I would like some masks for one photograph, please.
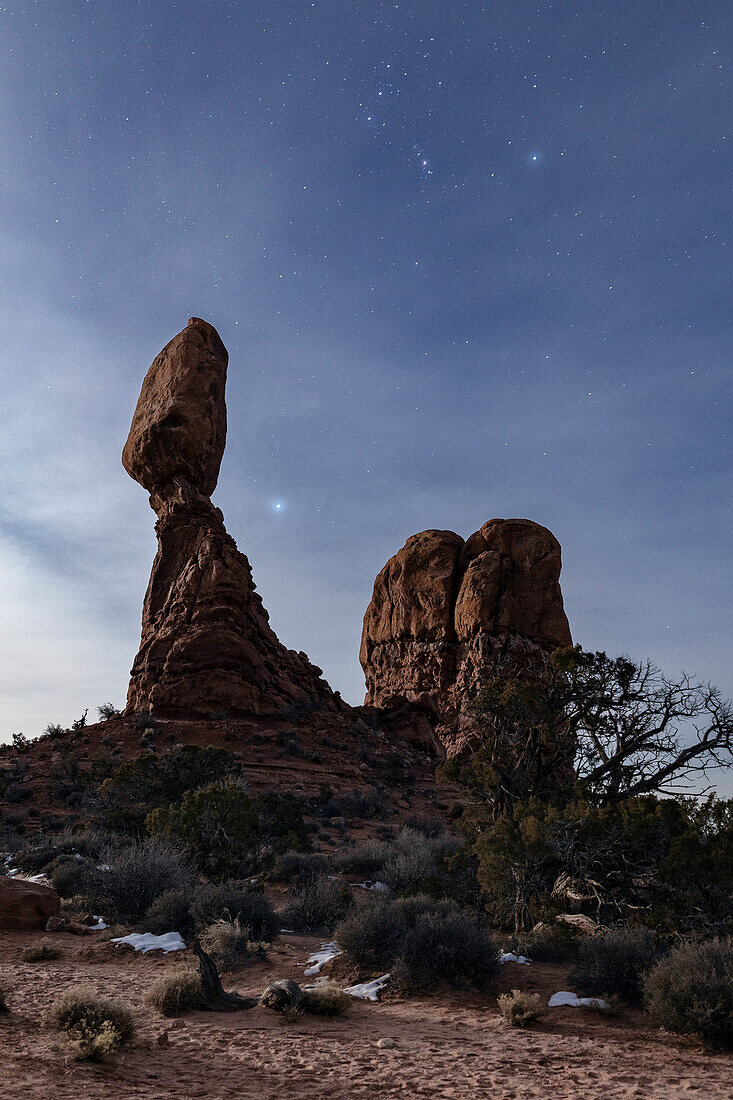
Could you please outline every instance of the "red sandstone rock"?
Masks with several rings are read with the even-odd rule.
[[[0,877],[0,929],[19,929],[23,930],[44,929],[49,918],[60,915],[60,900],[56,891],[46,886],[18,878]]]
[[[225,382],[229,355],[214,327],[201,319],[191,317],[186,328],[169,342],[153,362],[145,377],[122,458],[123,464],[128,473],[151,493],[163,497],[177,478],[182,478],[205,497],[211,496],[216,486],[226,438]]]
[[[396,694],[423,707],[429,704],[439,713],[438,732],[451,753],[464,749],[471,737],[472,721],[468,707],[481,683],[501,659],[509,657],[520,667],[530,666],[541,652],[572,643],[559,585],[561,547],[549,530],[528,520],[496,520],[491,520],[465,542],[456,534],[444,531],[427,531],[411,537],[377,576],[371,602],[365,614],[360,656],[367,687],[365,704],[385,708]]]
[[[249,563],[225,529],[221,512],[208,500],[217,480],[226,434],[224,387],[228,355],[214,327],[196,318],[162,350],[147,373],[123,455],[124,468],[151,493],[151,505],[157,513],[158,547],[143,608],[141,645],[132,669],[126,712],[208,716],[223,708],[233,715],[276,713],[292,701],[335,707],[340,705],[317,669],[304,655],[285,649],[269,626],[268,617],[253,582]]]

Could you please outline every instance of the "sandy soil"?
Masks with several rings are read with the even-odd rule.
[[[40,1014],[57,993],[74,983],[89,982],[101,992],[122,996],[138,1007],[150,982],[188,960],[188,953],[139,955],[86,938],[58,937],[65,951],[58,961],[30,964],[20,961],[21,951],[43,933],[0,933],[0,985],[10,989],[11,1013],[0,1018],[0,1096],[6,1100],[53,1096],[55,1100],[108,1098],[239,1097],[261,1100],[379,1097],[522,1098],[669,1098],[696,1095],[707,1100],[729,1100],[733,1093],[733,1058],[651,1029],[640,1013],[626,1011],[611,1020],[579,1009],[557,1008],[528,1030],[509,1029],[498,1012],[495,999],[449,994],[407,999],[389,996],[380,1004],[355,1002],[347,1015],[338,1019],[302,1018],[291,1024],[260,1007],[234,1014],[192,1013],[171,1022],[140,1006],[137,1036],[122,1053],[102,1066],[70,1062],[64,1038],[42,1027]],[[317,939],[284,935],[271,952],[269,960],[225,978],[225,988],[258,995],[272,977],[302,978],[303,964]],[[531,966],[504,965],[501,988],[520,987],[548,995],[568,987],[564,967],[535,964]],[[397,1041],[391,1050],[376,1046],[382,1036]]]

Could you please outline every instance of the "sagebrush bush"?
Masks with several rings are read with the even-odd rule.
[[[683,944],[674,949],[648,972],[643,983],[644,1006],[655,1022],[672,1031],[684,1034],[696,1034],[708,1040],[728,1046],[733,1046],[733,939],[714,939],[706,942]]]
[[[76,1058],[86,1060],[96,1060],[115,1051],[133,1036],[135,1028],[132,1009],[122,999],[100,996],[90,985],[78,985],[70,988],[55,999],[45,1014],[46,1023],[56,1030],[65,1032],[71,1039]]]
[[[333,982],[328,980],[312,990],[304,990],[301,1005],[304,1012],[327,1016],[336,1016],[345,1013],[350,1008],[351,998],[342,989]]]
[[[156,934],[164,934],[171,931],[177,931],[184,936],[193,930],[193,922],[190,910],[195,891],[193,888],[168,890],[156,897],[146,912],[141,922],[144,926],[144,930]]]
[[[391,968],[395,983],[409,989],[430,989],[442,984],[458,987],[490,988],[499,973],[499,952],[483,925],[465,915],[455,902],[448,900],[437,901],[425,896],[392,899],[370,896],[362,901],[336,929],[335,937],[346,956],[360,968]]]
[[[325,874],[310,879],[300,886],[291,891],[287,901],[281,913],[281,919],[283,926],[300,933],[324,934],[331,932],[337,923],[345,917],[354,903],[351,889],[344,883],[330,879]]]
[[[545,1015],[546,1010],[543,1002],[538,994],[515,989],[508,993],[503,994],[498,997],[498,1007],[510,1025],[524,1027],[529,1022]]]
[[[381,871],[389,855],[389,845],[385,841],[375,840],[368,840],[352,846],[338,853],[332,860],[332,865],[336,871],[364,876],[370,878],[376,878]]]
[[[192,869],[186,854],[167,839],[156,837],[130,843],[121,848],[113,849],[103,855],[103,863],[94,870],[94,894],[105,915],[120,919],[136,920],[143,916],[157,897],[171,890],[180,890],[190,886],[192,879]]]
[[[369,894],[360,900],[351,912],[336,929],[335,937],[342,950],[359,968],[387,968],[395,957],[398,943],[405,930],[406,924],[396,904],[380,895]]]
[[[88,895],[96,890],[96,881],[95,877],[96,867],[93,861],[84,858],[78,859],[73,855],[59,855],[44,868],[44,872],[60,897]]]
[[[317,853],[306,853],[295,851],[288,851],[277,858],[273,869],[272,876],[275,881],[286,882],[296,886],[301,886],[311,879],[325,874],[328,868],[328,861],[325,856]]]
[[[516,954],[530,958],[534,962],[558,963],[575,961],[582,938],[568,925],[564,923],[551,925],[545,924],[538,925],[530,931],[521,933],[512,940],[512,948]]]
[[[207,884],[198,886],[192,894],[190,908],[191,917],[196,928],[203,928],[222,918],[233,920],[239,919],[242,925],[249,928],[251,941],[270,942],[277,936],[280,926],[280,918],[276,915],[267,899],[261,894],[253,892],[247,883],[239,880],[232,880],[219,884]]]
[[[183,969],[164,976],[153,983],[144,996],[144,1003],[153,1008],[166,1017],[175,1016],[200,1007],[203,1001],[203,991],[199,972],[192,969]]]
[[[266,958],[266,954],[260,942],[253,940],[251,927],[242,922],[240,916],[233,919],[219,919],[204,929],[200,936],[201,945],[206,953],[211,957],[220,970],[226,971],[254,958]]]
[[[61,948],[50,939],[44,938],[40,943],[29,946],[23,952],[21,957],[23,962],[33,963],[43,961],[50,961],[59,958],[62,953]]]
[[[467,916],[456,905],[455,910],[448,912],[429,912],[419,915],[401,944],[392,974],[395,984],[406,989],[431,989],[444,985],[456,988],[490,989],[498,977],[500,966],[497,948],[485,928]]]
[[[642,985],[644,973],[651,968],[661,955],[652,932],[645,928],[633,927],[613,929],[601,934],[586,937],[580,942],[575,963],[569,977],[570,982],[576,984],[586,993],[593,995],[608,994],[632,1002],[640,1001],[642,997]]]

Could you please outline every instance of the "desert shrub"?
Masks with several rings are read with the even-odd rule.
[[[508,1023],[512,1026],[524,1027],[527,1023],[544,1015],[546,1011],[544,1004],[538,994],[513,989],[510,993],[501,994],[498,998],[498,1006]]]
[[[304,990],[301,1005],[304,1012],[327,1016],[335,1016],[343,1014],[349,1009],[351,1002],[350,997],[332,981],[327,981],[312,990]]]
[[[498,950],[483,926],[465,914],[454,901],[444,899],[440,901],[424,896],[392,899],[370,896],[362,900],[336,930],[335,937],[347,957],[360,968],[391,968],[396,983],[406,988],[431,988],[443,984],[459,987],[489,988],[499,973]]]
[[[120,710],[114,706],[110,701],[97,708],[97,711],[100,721],[106,721],[121,714]]]
[[[130,1008],[122,999],[104,997],[97,994],[93,987],[86,985],[78,985],[70,988],[56,998],[46,1013],[46,1021],[53,1029],[65,1032],[72,1041],[77,1059],[97,1060],[106,1054],[111,1054],[132,1037],[134,1030],[134,1018]]]
[[[66,897],[94,893],[96,882],[95,878],[96,864],[86,859],[78,859],[72,855],[62,855],[53,860],[44,869],[44,873],[61,897]]]
[[[449,910],[420,913],[400,945],[397,959],[392,971],[395,984],[407,989],[430,989],[445,985],[456,988],[475,988],[485,990],[491,988],[498,976],[500,965],[496,946],[484,927],[463,913],[456,905]]]
[[[360,968],[385,968],[391,964],[396,955],[397,947],[405,930],[405,921],[402,914],[395,904],[381,896],[369,894],[358,903],[335,931],[335,937],[344,953]]]
[[[707,942],[683,944],[673,949],[667,957],[660,960],[645,976],[643,990],[645,1008],[656,1023],[674,1032],[696,1034],[706,1039],[728,1046],[733,1046],[733,939],[716,939]]]
[[[157,807],[165,807],[178,800],[188,791],[210,784],[230,774],[234,766],[233,754],[221,748],[209,746],[178,745],[158,754],[147,750],[132,760],[123,762],[98,788],[95,796],[92,816],[96,823],[115,830],[138,834],[147,815]],[[144,725],[153,726],[148,720]]]
[[[29,946],[23,952],[21,957],[23,962],[33,963],[44,961],[50,961],[59,958],[62,953],[61,948],[50,939],[44,938],[40,943]]]
[[[570,982],[578,985],[585,993],[614,995],[632,1002],[641,1000],[643,975],[659,958],[660,952],[652,932],[647,928],[633,927],[613,929],[598,935],[584,937],[579,944],[576,962],[570,974]]]
[[[332,880],[323,875],[305,881],[301,886],[292,890],[281,915],[283,925],[296,932],[319,934],[330,933],[336,924],[346,916],[353,904],[353,896],[350,888],[344,883]]]
[[[541,923],[528,932],[521,933],[512,940],[512,949],[515,953],[529,958],[535,962],[558,963],[575,961],[582,939],[567,923],[555,923],[551,925]]]
[[[380,874],[389,854],[389,847],[386,842],[379,840],[367,840],[350,847],[338,853],[332,860],[332,866],[337,872],[350,873],[371,878],[375,878]]]
[[[193,922],[190,911],[194,890],[189,888],[168,890],[154,899],[146,912],[142,921],[146,930],[155,934],[164,934],[171,931],[177,931],[184,936],[193,929]]]
[[[103,857],[104,863],[94,870],[94,896],[99,899],[100,911],[115,918],[136,920],[146,912],[157,897],[168,891],[187,887],[192,882],[192,870],[185,854],[164,837],[154,837],[141,841],[136,841],[109,852]]]
[[[344,792],[338,795],[328,792],[328,796],[320,800],[315,809],[319,816],[328,817],[335,817],[371,819],[382,813],[384,809],[384,802],[381,796],[376,790],[362,791],[355,789],[350,792]]]
[[[288,851],[277,858],[271,876],[276,881],[286,882],[298,886],[303,885],[311,879],[323,875],[327,871],[328,863],[326,857],[316,853],[306,853],[294,851]]]
[[[163,1016],[170,1017],[201,1007],[203,996],[200,973],[192,969],[184,969],[164,976],[153,983],[144,996],[144,1003],[155,1009]]]
[[[48,868],[60,857],[66,856],[76,859],[76,855],[99,861],[104,853],[115,841],[115,834],[96,828],[87,828],[76,834],[67,828],[51,840],[36,841],[26,847],[17,857],[17,866],[24,872],[34,874],[41,872],[48,873]]]
[[[307,847],[307,833],[298,801],[291,795],[272,792],[251,796],[245,784],[235,779],[226,779],[197,790],[188,791],[179,802],[154,810],[146,820],[146,826],[151,833],[165,835],[188,848],[193,854],[202,872],[215,878],[223,878],[252,873],[272,859],[277,852]]]
[[[199,886],[192,894],[190,909],[191,917],[196,928],[203,928],[222,918],[239,921],[250,930],[249,938],[256,942],[270,942],[277,936],[280,926],[280,919],[274,912],[269,902],[262,894],[254,893],[245,882],[234,880],[218,884],[207,884]]]
[[[266,958],[265,952],[261,944],[253,939],[251,927],[243,922],[239,916],[233,919],[220,919],[203,929],[200,938],[201,945],[220,970],[230,970],[241,964],[254,958]]]

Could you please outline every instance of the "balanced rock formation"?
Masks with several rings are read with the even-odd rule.
[[[360,657],[366,680],[366,705],[379,707],[393,705],[395,695],[434,711],[439,733],[450,754],[462,750],[470,740],[472,725],[469,706],[484,680],[501,659],[510,658],[519,667],[530,666],[542,652],[573,643],[560,591],[561,547],[550,531],[532,521],[520,519],[493,519],[465,541],[452,531],[428,530],[412,536],[378,574],[364,620]]]
[[[213,325],[194,317],[157,357],[146,374],[122,458],[125,470],[149,492],[151,506],[157,514],[158,547],[143,608],[141,645],[131,672],[126,713],[210,716],[224,709],[233,715],[274,714],[293,701],[337,707],[339,703],[307,655],[286,649],[274,634],[252,578],[249,562],[226,531],[221,512],[208,499],[216,486],[226,438],[225,384],[229,355]]]

